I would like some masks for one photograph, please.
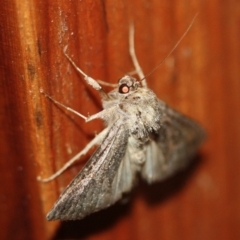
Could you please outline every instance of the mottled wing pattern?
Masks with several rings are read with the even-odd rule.
[[[57,219],[64,220],[72,220],[81,219],[94,212],[98,211],[111,205],[121,198],[123,191],[129,187],[128,182],[123,182],[119,174],[116,174],[118,170],[125,169],[127,168],[123,166],[122,161],[126,152],[128,136],[128,131],[125,130],[121,122],[117,121],[109,130],[101,145],[100,145],[86,165],[81,171],[73,180],[59,198],[52,209],[47,216],[48,221]]]
[[[163,102],[159,100],[159,103],[163,111],[163,117],[161,123],[161,127],[158,133],[153,135],[151,141],[146,147],[146,162],[142,170],[142,176],[150,183],[156,181],[162,180],[170,176],[187,165],[192,156],[196,153],[197,149],[205,137],[205,133],[203,129],[194,121],[169,107]]]

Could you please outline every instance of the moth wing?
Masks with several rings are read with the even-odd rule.
[[[172,175],[177,171],[185,167],[191,159],[196,152],[199,146],[205,137],[205,133],[203,129],[194,121],[169,107],[163,102],[159,100],[159,103],[163,113],[162,123],[158,133],[154,134],[151,140],[147,146],[146,144],[146,162],[142,169],[141,173],[144,179],[150,183],[156,181],[162,180]]]
[[[113,198],[118,200],[118,199],[122,198],[123,193],[126,193],[130,191],[133,187],[136,181],[136,175],[139,170],[133,162],[132,160],[131,151],[129,151],[129,145],[126,149],[126,153],[120,164],[119,168],[114,178],[114,180],[112,184],[112,194]]]
[[[109,130],[102,143],[95,152],[85,166],[69,185],[61,195],[50,212],[48,213],[47,218],[49,220],[53,220],[57,219],[64,220],[72,220],[81,219],[90,214],[110,206],[122,197],[123,192],[130,190],[132,185],[133,177],[130,176],[134,172],[128,171],[129,175],[124,181],[123,175],[123,171],[125,171],[129,164],[129,157],[126,153],[128,138],[128,133],[120,123],[116,122]]]

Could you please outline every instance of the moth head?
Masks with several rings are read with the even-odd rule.
[[[119,88],[118,86],[118,92],[122,94],[126,94],[137,89],[140,85],[140,83],[134,78],[130,76],[127,75],[125,76],[119,80],[118,84]]]

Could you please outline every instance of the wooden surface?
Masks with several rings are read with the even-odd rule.
[[[1,51],[0,66],[0,149],[1,153],[0,166],[0,239],[159,239],[163,240],[186,239],[240,239],[240,125],[240,46],[239,42],[240,6],[239,1],[216,0],[206,1],[161,1],[157,0],[127,1],[120,0],[50,1],[36,1],[16,0],[1,2],[0,15],[0,47]],[[36,176],[47,177],[57,170],[69,159],[82,149],[102,127],[101,122],[97,121],[85,124],[83,120],[59,108],[39,93],[40,87],[56,99],[86,115],[95,113],[101,109],[100,99],[97,93],[85,84],[63,55],[63,48],[68,44],[68,52],[82,69],[93,78],[115,83],[123,74],[133,70],[128,51],[128,27],[131,20],[135,23],[135,39],[137,56],[146,75],[166,56],[182,35],[197,12],[198,16],[190,31],[172,55],[147,79],[150,87],[163,100],[176,109],[199,121],[208,132],[208,138],[193,163],[187,170],[164,182],[150,186],[142,182],[133,192],[130,202],[125,205],[117,204],[109,209],[95,214],[81,221],[62,223],[45,221],[45,215],[59,195],[88,159],[89,154],[54,181],[44,184],[36,181]]]

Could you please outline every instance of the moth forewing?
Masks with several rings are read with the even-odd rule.
[[[156,181],[164,180],[174,174],[175,172],[180,170],[187,166],[188,162],[189,162],[196,152],[199,146],[205,137],[205,133],[201,127],[201,126],[189,118],[172,109],[163,102],[159,100],[159,104],[165,108],[163,116],[161,123],[161,127],[157,133],[155,133],[151,140],[146,146],[146,162],[143,168],[141,173],[143,178],[150,183]]]
[[[111,127],[99,147],[92,156],[85,166],[69,185],[61,195],[50,212],[48,213],[47,218],[49,220],[54,220],[58,219],[63,220],[72,220],[81,219],[85,216],[109,206],[118,200],[122,196],[113,192],[116,190],[112,188],[112,183],[113,181],[122,159],[126,153],[128,133],[123,131],[124,125],[120,121],[116,121]]]

